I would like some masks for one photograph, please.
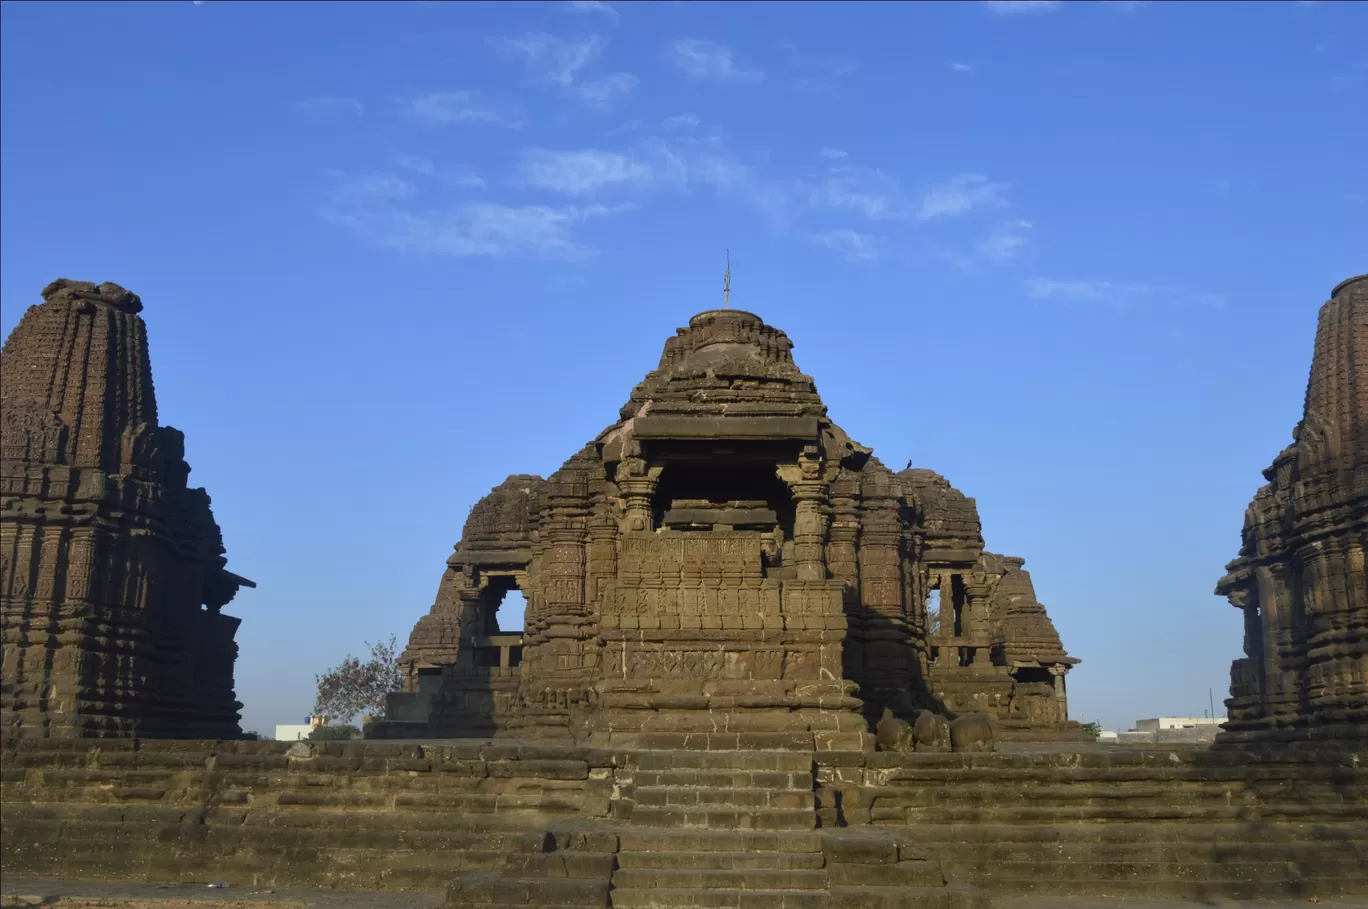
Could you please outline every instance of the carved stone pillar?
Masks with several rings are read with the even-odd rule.
[[[1067,696],[1065,680],[1069,667],[1064,665],[1053,665],[1049,669],[1053,679],[1055,698],[1058,704],[1059,714],[1060,723],[1067,721],[1068,714],[1067,709]]]
[[[825,546],[829,518],[827,500],[830,477],[823,477],[825,465],[821,449],[815,445],[807,445],[795,464],[780,465],[775,472],[790,488],[795,502],[794,553],[798,580],[824,580],[828,577],[825,561]]]
[[[631,457],[623,460],[618,467],[616,481],[624,503],[624,515],[621,529],[625,532],[653,530],[652,500],[663,468],[659,466],[651,467],[640,457]]]
[[[795,504],[794,549],[798,580],[821,580],[826,578],[824,548],[827,520],[825,512],[825,486],[819,481],[801,481],[793,486]]]

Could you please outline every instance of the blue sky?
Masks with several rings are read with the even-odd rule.
[[[786,330],[838,423],[892,466],[931,466],[978,500],[990,549],[1022,556],[1070,651],[1084,661],[1069,679],[1073,715],[1124,729],[1139,716],[1202,713],[1211,687],[1219,707],[1242,636],[1238,613],[1210,592],[1237,549],[1244,508],[1300,415],[1317,309],[1337,281],[1368,270],[1368,66],[1354,40],[1368,28],[1368,4],[1338,3],[493,4],[211,3],[8,3],[2,6],[0,276],[5,334],[54,277],[120,282],[144,297],[162,422],[185,429],[193,480],[211,491],[233,569],[260,582],[229,608],[243,619],[237,683],[247,729],[299,721],[312,707],[313,675],[380,637],[405,636],[428,607],[471,504],[511,472],[548,474],[609,423],[676,327],[719,302],[724,250],[732,249],[734,302]]]

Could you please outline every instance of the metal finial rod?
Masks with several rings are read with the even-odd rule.
[[[726,270],[724,274],[724,309],[729,308],[730,280],[730,257],[728,248],[726,256]]]

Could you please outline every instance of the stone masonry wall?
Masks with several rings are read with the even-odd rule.
[[[818,754],[816,776],[824,821],[897,827],[942,864],[946,875],[998,893],[1207,899],[1368,892],[1368,756],[1350,755],[1327,761],[1296,754],[1258,758],[1246,754],[1181,747],[1088,752],[949,754]]]
[[[612,784],[612,753],[547,745],[492,744],[476,741],[442,745],[107,740],[98,744],[39,740],[10,743],[3,753],[0,837],[4,843],[0,872],[62,875],[82,879],[151,880],[206,880],[274,886],[319,884],[351,889],[443,887],[461,871],[499,867],[510,838],[561,818],[606,815]]]
[[[88,879],[221,881],[261,886],[326,885],[345,889],[442,887],[466,871],[497,870],[516,841],[566,819],[585,818],[625,830],[650,823],[632,815],[641,753],[549,744],[467,741],[433,744],[101,741],[9,741],[1,756],[0,873],[53,874]],[[1368,761],[1355,754],[1317,762],[1304,755],[1255,758],[1242,753],[1160,748],[1069,753],[911,754],[820,752],[812,754],[815,803],[821,826],[897,827],[951,876],[994,892],[1204,898],[1368,892]],[[669,759],[682,767],[700,763],[697,757]]]

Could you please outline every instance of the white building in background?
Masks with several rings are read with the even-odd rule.
[[[1216,737],[1227,717],[1160,717],[1137,720],[1133,729],[1118,735],[1116,741],[1120,744],[1210,744]]]
[[[1152,733],[1166,730],[1183,729],[1197,729],[1205,727],[1219,726],[1226,721],[1226,717],[1209,718],[1204,716],[1199,718],[1195,717],[1165,717],[1137,720],[1133,732],[1147,732]]]
[[[307,724],[292,724],[276,725],[275,730],[275,740],[280,741],[300,741],[308,738],[314,728],[324,725],[324,717],[318,716],[309,716]]]

